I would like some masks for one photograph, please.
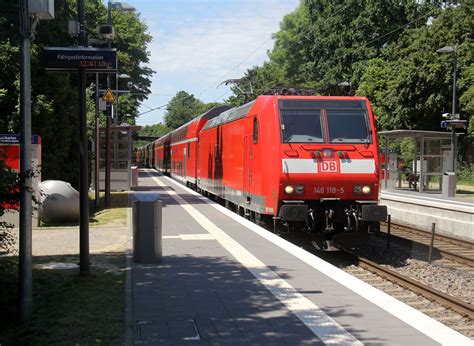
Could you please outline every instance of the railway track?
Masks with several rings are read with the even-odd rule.
[[[474,243],[441,235],[435,234],[434,243],[434,248],[443,259],[448,259],[470,267],[474,268]],[[391,236],[399,240],[403,240],[403,239],[422,245],[419,250],[422,251],[424,246],[429,247],[431,239],[431,233],[426,231],[421,230],[406,226],[391,223]],[[384,228],[383,226],[381,232],[387,234],[387,223]],[[397,244],[402,247],[403,241],[398,241]]]
[[[436,302],[471,319],[474,319],[474,305],[454,297],[450,295],[435,289],[401,274],[395,271],[364,258],[359,257],[359,266],[389,280],[390,281],[428,299]]]
[[[428,286],[422,283],[379,264],[358,256],[359,265],[353,265],[345,268],[345,271],[378,289],[409,305],[457,331],[469,337],[474,338],[474,306],[471,304]]]
[[[390,248],[386,249],[387,237],[383,232],[377,235],[371,236],[369,247],[360,252],[352,250],[346,251],[358,257],[358,264],[344,268],[351,274],[448,326],[469,337],[474,338],[474,308],[472,296],[472,279],[474,275],[474,244],[439,235],[435,237],[432,264],[427,263],[431,237],[430,233],[399,225],[391,225],[391,235]],[[461,282],[466,284],[453,284],[453,277],[465,276],[467,280]],[[464,288],[459,291],[459,285]],[[458,287],[454,288],[449,285]]]

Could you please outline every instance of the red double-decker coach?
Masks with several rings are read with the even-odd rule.
[[[217,116],[231,107],[228,106],[218,106],[193,119],[172,132],[169,139],[170,145],[169,151],[170,155],[170,175],[177,180],[189,186],[195,187],[196,186],[199,133],[208,120]],[[161,156],[166,154],[165,145],[163,145],[163,150],[156,153]]]

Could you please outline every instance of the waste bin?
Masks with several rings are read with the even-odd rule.
[[[455,196],[456,186],[456,176],[455,172],[446,172],[443,174],[442,187],[442,196],[445,197],[453,197]]]
[[[160,199],[160,194],[156,192],[137,192],[132,194],[133,236],[133,261],[137,263],[159,263],[162,259],[162,202]]]
[[[131,173],[130,171],[131,177],[131,187],[137,187],[138,185],[138,167],[136,166],[131,166]]]

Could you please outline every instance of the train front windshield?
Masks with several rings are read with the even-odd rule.
[[[366,112],[354,110],[355,111],[347,110],[341,111],[331,110],[327,110],[326,114],[328,130],[328,139],[330,143],[365,143],[371,140],[370,139],[368,128],[367,117]]]
[[[336,144],[341,143],[371,143],[371,138],[368,117],[365,102],[361,100],[302,100],[293,99],[289,100],[280,100],[279,104],[281,125],[282,141],[285,143],[322,143],[327,142]]]
[[[322,143],[323,141],[320,110],[285,110],[281,112],[282,122],[283,126],[282,127],[283,141],[291,143],[292,142],[300,143],[304,142],[313,143]]]

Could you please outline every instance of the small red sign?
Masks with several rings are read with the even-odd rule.
[[[5,145],[0,144],[0,160],[4,161],[6,165],[7,166],[11,168],[11,169],[18,172],[19,170],[20,147],[19,144]]]
[[[339,168],[338,161],[320,161],[319,164],[319,172],[324,173],[337,173],[339,172]]]

